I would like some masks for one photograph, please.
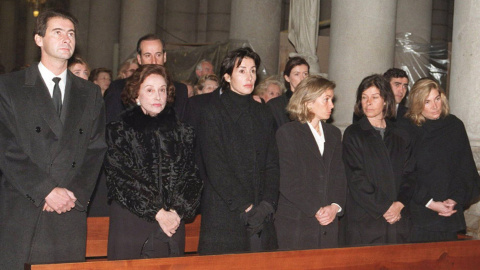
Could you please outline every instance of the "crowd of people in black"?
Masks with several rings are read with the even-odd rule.
[[[289,58],[283,73],[285,88],[277,78],[268,78],[254,94],[261,57],[249,47],[231,50],[223,59],[218,78],[207,60],[200,61],[196,71],[203,72],[190,95],[185,84],[175,82],[164,66],[166,59],[165,45],[158,35],[147,34],[137,42],[137,57],[127,61],[117,79],[110,84],[111,71],[102,68],[91,71],[85,61],[78,56],[71,59],[66,77],[65,110],[59,118],[68,128],[73,105],[69,103],[72,74],[93,81],[98,86],[73,78],[73,85],[79,88],[88,86],[104,96],[106,116],[89,114],[81,119],[95,121],[75,128],[81,136],[95,127],[99,133],[88,134],[90,143],[105,131],[106,148],[98,143],[77,151],[69,150],[60,156],[71,163],[56,169],[54,158],[51,169],[41,173],[27,162],[47,166],[38,153],[43,147],[30,148],[27,138],[15,134],[15,101],[10,101],[14,79],[40,72],[45,81],[42,67],[52,68],[50,62],[65,64],[74,51],[53,52],[48,42],[59,41],[61,49],[75,47],[71,32],[76,25],[75,19],[66,13],[57,11],[43,16],[44,29],[36,34],[35,40],[42,49],[42,60],[25,71],[4,75],[0,80],[1,148],[6,153],[0,163],[3,174],[1,183],[2,209],[6,209],[6,199],[20,194],[33,202],[29,208],[42,207],[36,225],[56,215],[69,217],[72,209],[83,211],[87,206],[83,199],[90,195],[96,180],[96,189],[89,203],[89,215],[109,215],[108,260],[177,256],[182,255],[185,243],[185,224],[200,212],[202,216],[198,254],[211,254],[323,248],[455,240],[458,232],[466,229],[463,212],[479,195],[479,178],[464,125],[461,120],[449,113],[448,100],[441,86],[433,78],[423,78],[415,82],[409,92],[407,72],[397,68],[365,77],[358,86],[354,108],[354,123],[343,132],[327,122],[333,112],[335,83],[321,76],[309,74],[309,64],[301,57]],[[87,191],[76,191],[77,179],[70,180],[62,194],[66,201],[60,208],[40,189],[63,188],[63,180],[47,184],[45,178],[69,176],[66,167],[92,165],[93,156],[71,162],[69,155],[87,154],[91,149],[99,149],[95,153],[103,157],[103,149],[106,153],[102,171]],[[41,178],[26,185],[17,181],[18,165],[34,168],[26,175],[40,174]],[[17,223],[5,221],[9,212],[1,210],[0,240],[12,241],[7,235]],[[26,258],[32,262],[42,261],[36,248]],[[79,260],[66,254],[64,258],[52,257],[50,261]],[[72,175],[93,177],[87,166],[84,171]],[[42,124],[31,128],[32,134],[42,134]],[[50,146],[58,153],[65,139]],[[78,234],[72,241],[82,241],[83,234]],[[57,81],[51,93],[55,101]],[[53,227],[67,221],[57,220]]]

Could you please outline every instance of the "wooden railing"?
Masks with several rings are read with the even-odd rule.
[[[143,270],[156,269],[268,269],[381,269],[458,269],[466,270],[471,269],[480,269],[480,240],[467,240],[462,241],[396,245],[315,250],[291,251],[208,256],[192,256],[172,258],[113,261],[95,261],[80,263],[73,263],[38,265],[26,265],[25,269],[38,270],[76,270],[97,269],[101,270],[112,269],[139,269]]]
[[[106,257],[107,255],[108,236],[109,228],[109,217],[89,217],[87,220],[87,229],[86,252],[86,258]],[[192,222],[185,225],[186,234],[185,238],[185,252],[190,253],[196,253],[198,245],[199,238],[201,217],[197,216]]]

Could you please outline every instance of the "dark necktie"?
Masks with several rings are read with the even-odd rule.
[[[59,86],[59,81],[62,79],[58,77],[55,77],[51,80],[53,80],[55,84],[54,86],[53,93],[52,97],[55,108],[57,112],[58,116],[60,116],[61,111],[62,107],[61,92]]]

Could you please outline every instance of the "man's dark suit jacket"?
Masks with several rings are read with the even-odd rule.
[[[35,64],[25,70],[0,76],[0,153],[0,169],[3,173],[0,180],[0,257],[0,269],[22,269],[25,262],[35,263],[52,262],[81,261],[85,260],[86,216],[85,211],[96,181],[106,148],[105,139],[105,121],[104,104],[99,87],[75,76],[67,70],[65,95],[60,118],[57,114],[51,96],[38,70],[39,65]],[[56,187],[65,188],[73,192],[77,199],[76,207],[67,213],[60,214],[42,211],[46,196]]]

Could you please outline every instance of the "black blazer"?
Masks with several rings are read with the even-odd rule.
[[[0,262],[0,269],[21,269],[25,262],[50,262],[83,261],[85,257],[86,219],[85,211],[97,178],[106,148],[105,139],[105,117],[102,96],[99,87],[74,75],[67,70],[65,95],[62,108],[62,120],[56,113],[51,97],[35,63],[25,70],[0,76],[0,153],[0,169],[3,173],[0,182]],[[42,211],[46,196],[56,187],[63,187],[73,192],[78,200],[75,209],[61,215]]]
[[[399,243],[404,242],[408,236],[409,222],[408,205],[413,193],[415,179],[413,173],[415,166],[410,139],[406,131],[397,128],[388,120],[383,140],[378,131],[374,129],[366,117],[362,117],[358,122],[351,125],[345,130],[343,141],[343,159],[345,163],[349,194],[346,207],[347,229],[347,244],[353,245]],[[400,201],[406,206],[402,212],[402,219],[391,226],[382,216],[394,201]]]
[[[346,179],[342,156],[341,132],[338,128],[326,123],[321,122],[325,138],[324,153],[321,155],[314,137],[307,123],[303,124],[297,121],[293,121],[284,125],[277,131],[276,136],[279,151],[280,173],[280,196],[275,221],[280,249],[305,249],[338,247],[338,221],[337,217],[330,225],[322,226],[315,217],[316,212],[322,207],[337,203],[343,210],[336,215],[343,215],[346,198]]]

